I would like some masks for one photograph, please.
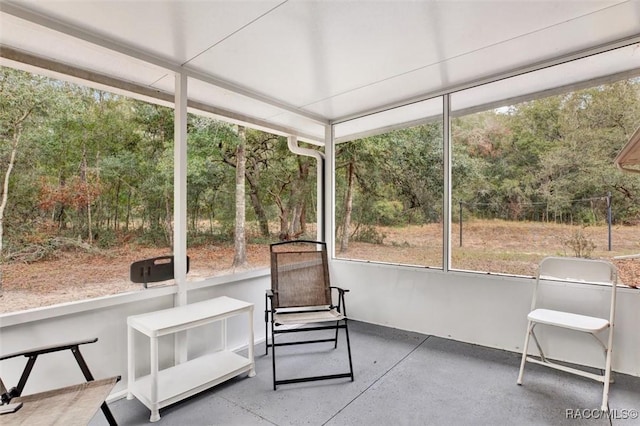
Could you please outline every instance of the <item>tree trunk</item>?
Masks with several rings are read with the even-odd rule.
[[[238,145],[236,149],[236,177],[235,200],[235,230],[234,243],[235,251],[232,268],[244,267],[247,265],[245,227],[245,176],[246,158],[245,153],[246,135],[244,126],[238,126]]]
[[[88,176],[88,168],[86,154],[86,142],[83,141],[82,151],[82,158],[80,171],[81,175],[81,181],[84,187],[86,200],[87,224],[88,236],[88,240],[89,246],[93,244],[92,214],[91,207],[91,196],[89,187]],[[84,133],[83,137],[86,141],[86,133]],[[82,210],[82,207],[79,208],[79,214]],[[81,222],[77,225],[81,226]]]
[[[165,189],[165,228],[166,238],[172,248],[174,244],[173,234],[172,217],[172,205],[171,198],[168,192]]]
[[[131,189],[129,189],[127,193],[127,204],[125,222],[125,232],[129,232],[129,227],[131,208]]]
[[[345,211],[341,243],[340,252],[344,253],[348,250],[349,238],[349,231],[351,219],[353,198],[353,187],[355,171],[353,162],[349,162],[347,169],[347,189],[345,199]]]
[[[261,234],[264,237],[269,237],[269,232],[268,219],[265,211],[261,201],[260,201],[257,184],[251,178],[247,177],[247,182],[249,185],[250,191],[249,195],[253,209],[257,217]]]
[[[302,234],[306,234],[307,230],[306,223],[306,203],[305,203],[301,206],[300,219],[300,231]]]
[[[303,234],[305,230],[304,219],[305,221],[305,207],[308,197],[304,183],[308,177],[309,173],[309,162],[302,159],[302,157],[298,157],[298,177],[299,185],[296,186],[299,188],[296,198],[297,205],[294,209],[295,214],[292,218],[294,234],[296,238]]]
[[[21,129],[18,125],[13,135],[12,146],[8,167],[5,173],[4,181],[3,186],[2,199],[0,203],[0,255],[2,254],[3,246],[4,213],[8,200],[9,181],[11,173],[15,163],[15,159],[17,151],[19,141],[21,133]]]
[[[121,181],[122,180],[118,179],[115,191],[115,198],[114,219],[114,231],[117,232],[119,231],[119,196],[121,188]]]
[[[3,248],[4,214],[8,200],[9,181],[11,173],[13,169],[20,139],[22,132],[22,123],[28,118],[32,111],[30,107],[13,125],[12,147],[8,166],[5,175],[3,185],[2,199],[0,202],[0,254],[2,256]]]
[[[280,230],[278,235],[280,241],[284,241],[288,239],[288,209],[284,203],[279,195],[275,197],[275,202],[279,210],[279,214]]]

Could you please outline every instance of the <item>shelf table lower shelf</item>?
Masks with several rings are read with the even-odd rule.
[[[245,372],[250,372],[253,366],[251,362],[246,358],[229,351],[222,351],[205,355],[178,365],[159,371],[158,378],[158,408],[162,408],[214,386]],[[136,379],[130,392],[146,406],[151,409],[151,376],[147,375]]]

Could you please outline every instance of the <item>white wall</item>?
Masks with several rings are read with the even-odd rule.
[[[524,340],[534,283],[533,279],[460,272],[445,273],[437,270],[335,260],[331,267],[334,284],[351,290],[347,298],[348,317],[363,321],[521,353]],[[613,370],[640,377],[640,290],[619,287],[614,340]],[[537,333],[549,357],[585,365],[602,367],[604,358],[602,351],[592,337],[579,333],[545,329]],[[603,316],[609,305],[609,294],[605,287],[556,283],[542,284],[544,293],[557,300],[569,300],[571,304],[587,311],[594,309]]]
[[[348,315],[353,319],[516,352],[522,347],[533,286],[532,279],[458,272],[446,273],[427,269],[335,260],[330,264],[333,284],[350,289],[347,298]],[[120,374],[122,379],[115,392],[122,392],[126,386],[127,364],[126,316],[172,307],[174,288],[148,290],[131,295],[114,296],[94,301],[82,302],[17,314],[0,315],[0,353],[5,354],[33,347],[98,336],[99,342],[81,348],[95,378]],[[223,295],[255,303],[254,319],[255,341],[262,342],[264,338],[264,291],[270,286],[268,269],[230,277],[221,277],[190,285],[189,303]],[[619,291],[613,367],[615,371],[640,376],[640,335],[637,331],[640,323],[640,291],[623,288]],[[38,360],[25,390],[29,393],[75,383],[83,379],[69,351],[65,353],[45,356]],[[572,343],[584,336],[545,333],[540,336],[543,341],[551,344],[550,357],[589,365],[602,366],[602,355],[594,344],[592,352],[574,349]],[[606,295],[600,287],[556,284],[545,285],[556,296],[566,298],[567,291],[574,295],[574,305],[585,306]],[[189,355],[194,356],[217,345],[219,335],[215,326],[189,333]],[[0,362],[0,375],[7,386],[15,386],[25,360],[20,358]],[[244,334],[246,322],[229,323],[230,348],[245,345]],[[137,361],[137,371],[148,370],[148,341],[141,335],[135,340],[140,356]],[[173,340],[161,341],[162,363],[168,366],[173,360]],[[256,346],[256,356],[263,354],[264,345]]]
[[[176,287],[150,289],[132,294],[112,296],[91,301],[78,302],[14,314],[0,315],[0,354],[14,353],[25,349],[98,337],[99,341],[93,344],[83,345],[80,349],[94,376],[98,379],[120,374],[123,380],[115,387],[115,392],[125,391],[127,381],[127,333],[126,320],[128,316],[172,307]],[[226,283],[231,277],[213,279],[189,285],[195,288],[188,293],[189,303],[217,296],[224,295],[255,303],[254,319],[255,339],[259,341],[264,339],[264,294],[270,283],[267,269],[233,277],[233,281]],[[24,391],[25,394],[78,383],[83,377],[70,351],[39,356]],[[211,347],[216,347],[220,340],[219,330],[212,325],[189,334],[189,355],[195,356]],[[0,362],[0,376],[8,388],[16,385],[27,358],[20,357]],[[137,374],[143,374],[149,371],[149,348],[148,338],[136,332],[135,339],[136,350],[139,354],[136,365]],[[229,348],[246,346],[246,321],[235,321],[231,318],[228,325]],[[173,339],[164,337],[160,341],[161,367],[170,365],[173,361]],[[258,347],[255,354],[262,354],[263,347]]]

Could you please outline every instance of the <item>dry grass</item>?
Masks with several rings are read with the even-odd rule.
[[[457,224],[452,227],[452,266],[457,269],[497,272],[532,276],[540,259],[546,255],[575,255],[564,242],[579,231],[596,245],[591,257],[609,259],[618,255],[640,253],[640,227],[617,227],[612,230],[613,251],[608,251],[607,227],[592,227],[582,228],[563,225],[520,222],[490,221],[473,221],[463,225],[463,245],[459,248],[459,230]],[[128,278],[129,266],[135,260],[168,254],[168,249],[148,248],[124,244],[116,249],[97,253],[75,252],[64,252],[56,259],[37,262],[32,264],[10,263],[3,265],[0,312],[11,312],[66,302],[132,291],[142,291],[142,285],[131,283]],[[383,245],[351,242],[347,253],[338,253],[338,257],[395,263],[437,267],[442,267],[442,226],[437,224],[377,229],[385,236]],[[208,277],[232,273],[233,246],[203,246],[187,250],[192,261],[188,280],[200,280]],[[640,283],[640,260],[616,261],[622,283]],[[267,244],[249,245],[248,250],[249,268],[268,267],[269,248]]]

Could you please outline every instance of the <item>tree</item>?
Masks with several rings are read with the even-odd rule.
[[[8,165],[3,174],[2,197],[0,203],[0,255],[2,255],[4,244],[3,240],[5,225],[5,211],[9,202],[10,182],[11,176],[17,161],[25,129],[29,124],[46,115],[46,108],[48,103],[52,98],[49,82],[45,78],[3,67],[0,67],[0,138],[3,147],[9,147],[8,151],[3,148],[0,153],[7,160],[2,162]]]
[[[245,224],[245,169],[246,159],[245,155],[246,135],[244,126],[238,126],[238,141],[236,149],[236,173],[235,206],[235,224],[234,251],[233,268],[247,267]]]
[[[291,152],[285,139],[280,137],[274,151],[275,157],[273,162],[269,166],[268,180],[270,189],[269,193],[278,210],[278,217],[280,225],[278,233],[278,237],[280,241],[295,239],[306,233],[307,229],[306,225],[308,220],[313,220],[317,213],[315,209],[316,181],[316,162],[315,158],[295,154]],[[311,146],[300,145],[305,148],[315,149]]]
[[[264,206],[262,190],[266,185],[262,181],[268,168],[270,163],[277,160],[275,153],[275,146],[278,142],[278,138],[274,135],[255,130],[247,129],[247,144],[249,151],[247,157],[247,166],[245,170],[245,175],[249,188],[249,198],[258,222],[260,231],[262,237],[269,237],[270,234],[267,214]]]
[[[360,225],[370,228],[378,223],[376,203],[381,200],[386,200],[390,197],[388,190],[393,184],[385,164],[390,158],[388,152],[393,143],[390,134],[361,139],[339,145],[336,154],[336,170],[344,170],[344,181],[337,181],[336,198],[339,192],[343,192],[342,204],[343,208],[336,212],[336,221],[341,224],[337,230],[340,243],[340,251],[347,251],[350,239],[357,233]],[[336,178],[340,177],[336,172]]]
[[[351,224],[353,205],[353,196],[355,176],[355,162],[352,158],[347,164],[345,168],[346,178],[346,185],[344,203],[344,217],[342,225],[342,235],[340,247],[340,252],[343,253],[347,252],[349,243],[349,236]]]

